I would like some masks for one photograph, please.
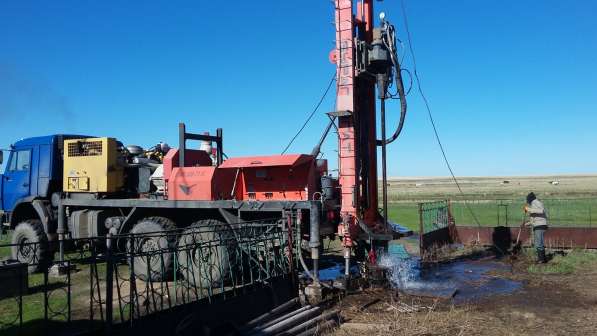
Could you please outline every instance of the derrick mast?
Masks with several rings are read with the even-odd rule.
[[[338,234],[343,238],[344,252],[348,267],[351,248],[359,237],[365,236],[373,240],[392,240],[387,223],[387,200],[385,164],[385,146],[395,140],[400,133],[406,110],[406,104],[395,45],[394,27],[384,20],[385,15],[381,15],[380,27],[374,29],[373,0],[335,0],[336,48],[330,54],[331,61],[336,64],[337,96],[336,111],[330,113],[338,119],[339,181],[341,192],[341,207],[340,212],[341,222],[338,227]],[[385,100],[389,97],[388,88],[394,79],[401,102],[401,121],[394,135],[389,139],[385,139]],[[377,146],[382,147],[383,197],[384,215],[379,214],[378,207]],[[376,87],[381,103],[381,140],[377,140]]]

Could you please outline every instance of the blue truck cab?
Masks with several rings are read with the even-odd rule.
[[[28,219],[34,209],[32,203],[37,200],[48,205],[52,194],[61,191],[62,187],[63,163],[63,143],[65,139],[84,138],[88,136],[68,135],[51,135],[49,136],[34,137],[21,140],[10,146],[10,150],[6,151],[7,157],[7,163],[4,173],[0,175],[0,212],[3,216],[3,224],[8,225],[13,229],[21,219]],[[48,233],[55,229],[50,227]]]
[[[4,174],[0,175],[0,200],[1,210],[10,218],[16,208],[24,203],[29,203],[34,199],[39,198],[44,199],[48,197],[52,190],[58,188],[57,182],[61,181],[62,174],[61,169],[60,149],[58,143],[60,140],[60,136],[45,136],[25,139],[17,142],[11,146],[6,167]]]
[[[65,139],[84,138],[88,136],[66,135],[52,135],[23,139],[10,146],[9,150],[4,151],[2,157],[7,159],[4,173],[0,175],[0,221],[5,228],[13,229],[12,244],[41,243],[55,239],[57,214],[52,205],[51,199],[53,194],[59,196],[62,189],[63,161],[63,144]],[[17,259],[19,251],[13,247],[13,258]],[[44,257],[40,254],[38,258]]]

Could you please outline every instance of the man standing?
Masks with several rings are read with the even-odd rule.
[[[527,195],[527,203],[524,207],[524,211],[529,214],[530,220],[528,224],[532,227],[535,247],[537,251],[537,263],[546,263],[547,261],[545,253],[544,240],[544,235],[548,227],[546,210],[542,202],[536,198],[535,194],[532,192]]]

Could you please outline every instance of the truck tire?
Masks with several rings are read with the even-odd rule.
[[[53,255],[50,251],[47,236],[40,220],[30,219],[21,222],[16,226],[12,235],[11,248],[12,258],[22,263],[28,264],[28,272],[32,273],[44,271],[50,265]]]
[[[198,221],[194,223],[182,233],[178,243],[178,253],[179,269],[185,279],[191,286],[203,288],[216,288],[222,286],[229,276],[231,269],[230,259],[236,256],[234,235],[224,222],[214,219],[207,219]]]
[[[175,229],[176,225],[172,220],[162,217],[148,217],[140,220],[131,230],[132,238],[128,240],[127,250],[135,256],[133,262],[133,270],[136,276],[145,281],[161,281],[167,279],[172,273],[172,268],[173,252],[175,248],[176,240],[176,236],[174,232],[168,232]]]

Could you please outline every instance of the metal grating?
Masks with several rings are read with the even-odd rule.
[[[103,151],[102,141],[91,141],[87,142],[68,143],[68,157],[96,156],[101,156]]]

